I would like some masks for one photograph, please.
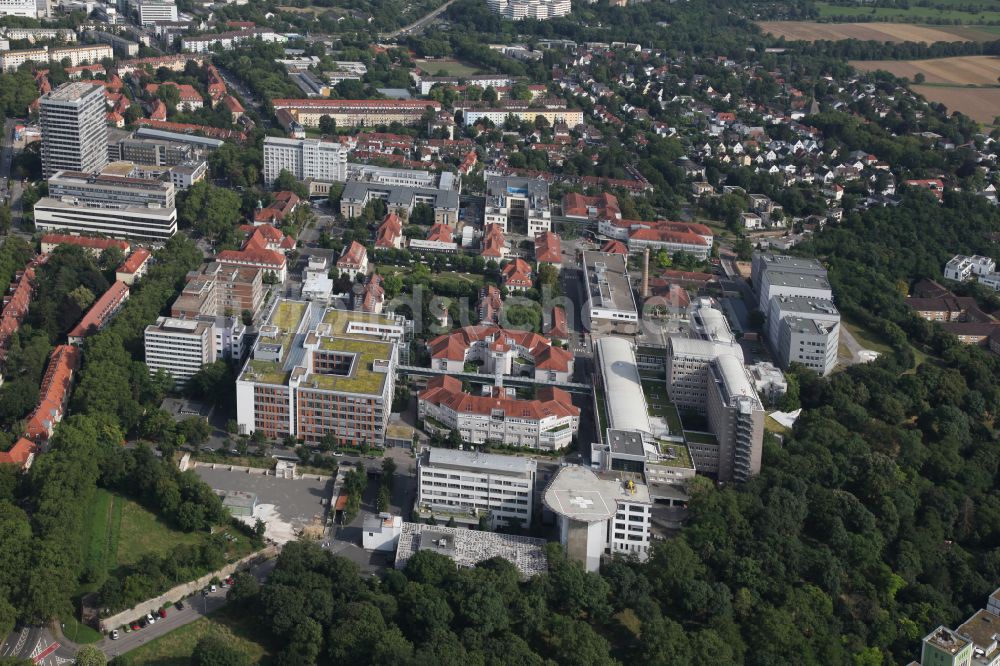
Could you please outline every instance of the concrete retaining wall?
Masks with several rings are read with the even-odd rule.
[[[251,475],[274,476],[280,478],[289,478],[285,472],[278,473],[274,470],[221,463],[199,462],[196,461],[192,464],[197,467],[203,467],[213,469],[220,469],[235,472],[245,473]],[[323,475],[311,474],[303,474],[292,470],[292,479],[308,479],[321,481],[330,479],[332,477]]]
[[[105,633],[110,631],[160,608],[167,602],[176,602],[199,591],[209,584],[213,577],[223,579],[240,569],[255,565],[268,559],[276,557],[280,551],[280,546],[270,545],[262,550],[247,556],[240,560],[230,564],[217,571],[206,574],[196,580],[176,586],[160,596],[141,602],[132,608],[110,617],[101,619],[100,624],[100,630]]]

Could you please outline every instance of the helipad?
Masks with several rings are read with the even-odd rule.
[[[544,494],[543,500],[546,506],[556,513],[571,519],[589,523],[608,520],[615,514],[617,507],[613,490],[607,486],[613,485],[599,478],[590,470],[581,466],[569,466],[560,469],[549,485]]]

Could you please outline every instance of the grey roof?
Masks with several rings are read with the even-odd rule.
[[[624,455],[645,458],[645,449],[641,434],[635,431],[628,431],[608,429],[608,442],[610,450],[613,454]]]
[[[839,311],[831,300],[806,296],[779,296],[774,299],[780,313],[792,313],[805,315],[811,318],[818,317],[826,319],[840,317]]]
[[[624,480],[615,473],[606,473],[598,474],[586,467],[578,465],[569,465],[560,469],[550,482],[543,495],[544,504],[555,513],[570,520],[588,523],[595,523],[610,519],[617,511],[618,501],[641,503],[651,503],[648,487],[643,483],[635,483],[631,491],[626,488]]]
[[[737,344],[728,345],[712,341],[674,336],[669,337],[669,343],[674,355],[689,356],[708,359],[712,359],[722,355],[732,355],[742,362],[744,357],[741,347]]]
[[[584,251],[583,256],[587,291],[589,303],[595,307],[618,310],[624,312],[638,312],[627,273],[626,258],[620,254]]]
[[[513,563],[525,579],[547,571],[547,561],[544,548],[546,542],[542,539],[516,535],[508,535],[462,528],[452,528],[404,522],[398,541],[395,563],[396,569],[404,569],[410,558],[420,550],[432,550],[448,557],[461,567],[473,567],[479,562],[496,557],[501,557]]]
[[[595,344],[597,348],[610,428],[617,430],[642,431],[651,432],[648,410],[642,387],[632,343],[624,338],[612,337],[603,337],[596,340]]]
[[[812,272],[826,274],[826,270],[818,260],[811,258],[806,258],[765,253],[758,256],[763,265],[768,271],[777,270],[788,272]]]
[[[441,466],[458,467],[481,472],[489,472],[526,475],[534,472],[537,465],[536,461],[532,458],[457,450],[435,447],[429,449],[428,464],[432,466]]]
[[[823,290],[830,290],[831,286],[824,269],[823,274],[817,274],[801,272],[791,272],[771,269],[766,272],[766,279],[771,286],[781,286],[807,288]]]
[[[806,334],[820,336],[826,336],[837,324],[826,321],[805,317],[788,316],[783,319],[782,323],[790,328],[792,333]]]
[[[192,134],[164,131],[146,127],[141,127],[136,130],[135,135],[139,137],[164,139],[179,142],[193,144],[209,148],[217,148],[223,145],[224,141]]]
[[[453,190],[445,190],[434,188],[420,188],[397,185],[390,185],[352,180],[348,180],[342,194],[342,200],[360,202],[364,201],[369,191],[377,192],[391,203],[408,206],[414,204],[415,197],[434,197],[434,208],[458,211],[459,207],[459,193]]]
[[[754,386],[753,381],[742,362],[734,356],[726,354],[718,357],[712,365],[713,375],[721,384],[724,396],[731,399],[741,397],[751,400],[754,409],[762,409],[761,405]]]

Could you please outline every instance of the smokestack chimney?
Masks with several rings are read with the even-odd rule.
[[[649,298],[649,265],[650,251],[648,247],[644,249],[643,264],[643,270],[641,290],[641,296],[644,300]]]

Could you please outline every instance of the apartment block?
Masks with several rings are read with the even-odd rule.
[[[940,625],[923,639],[920,662],[912,662],[909,666],[997,666],[1000,662],[1000,589],[996,589],[988,598],[986,609],[980,609],[954,630]]]
[[[996,271],[996,263],[992,258],[978,255],[971,256],[963,255],[956,255],[944,266],[944,278],[961,282],[971,280],[975,277],[986,276]]]
[[[181,49],[186,52],[199,53],[210,53],[215,45],[224,50],[230,50],[241,43],[258,39],[266,43],[287,41],[287,37],[279,34],[268,28],[257,28],[245,30],[183,37],[181,41]]]
[[[256,318],[263,302],[264,295],[263,282],[263,270],[257,267],[243,267],[211,262],[188,274],[186,283],[181,293],[171,307],[171,317],[192,319],[202,316],[217,317],[240,316],[246,309]]]
[[[140,0],[134,3],[138,16],[140,25],[147,25],[166,22],[176,22],[178,19],[178,10],[176,4],[171,0]]]
[[[52,253],[56,248],[62,245],[73,245],[81,247],[88,251],[94,258],[99,257],[101,253],[110,248],[116,248],[126,255],[130,252],[130,245],[126,241],[104,238],[81,236],[76,236],[65,234],[44,234],[41,239],[40,243],[42,255]]]
[[[158,317],[156,324],[147,326],[144,333],[145,362],[151,375],[161,370],[172,377],[176,387],[183,387],[192,376],[198,372],[203,365],[213,363],[217,358],[214,329],[210,322],[169,317]]]
[[[487,0],[487,5],[491,12],[498,14],[510,20],[515,21],[527,19],[543,20],[568,15],[571,10],[571,0]]]
[[[485,224],[497,224],[504,233],[515,230],[507,225],[517,225],[518,229],[525,229],[528,237],[533,238],[538,234],[551,231],[551,206],[548,183],[544,180],[515,177],[489,176],[487,180],[486,189]]]
[[[267,323],[259,327],[259,334],[250,358],[237,380],[237,420],[242,434],[262,431],[267,437],[278,438],[291,435],[313,446],[329,435],[345,446],[383,447],[395,385],[395,372],[406,333],[403,318],[330,309],[306,302],[283,300],[277,303]]]
[[[455,109],[463,112],[463,122],[465,126],[472,126],[481,120],[489,121],[498,127],[502,127],[509,116],[513,116],[523,122],[534,123],[538,117],[544,118],[551,126],[557,123],[564,123],[570,127],[575,127],[583,123],[583,111],[579,109],[569,109],[562,100],[546,100],[529,102],[517,100],[507,100],[493,104],[479,102],[462,104],[456,104]]]
[[[0,0],[0,16],[17,16],[35,19],[38,18],[38,10],[35,0]]]
[[[418,396],[418,417],[424,420],[426,429],[444,434],[451,430],[457,430],[463,441],[478,444],[490,442],[513,446],[553,451],[562,449],[569,445],[578,429],[580,412],[567,392],[547,385],[538,390],[534,399],[517,399],[512,392],[495,386],[486,395],[474,395],[463,391],[462,382],[453,376],[436,376],[428,381],[427,386]]]
[[[305,127],[318,127],[321,118],[326,116],[335,121],[338,126],[363,127],[373,127],[398,122],[404,124],[415,124],[421,121],[426,111],[440,112],[442,107],[439,102],[419,100],[330,100],[308,99],[275,99],[272,104],[276,112],[283,111],[287,112],[287,117]]]
[[[418,457],[416,509],[434,514],[445,520],[454,515],[457,521],[476,523],[481,515],[488,516],[492,528],[512,523],[527,526],[532,520],[534,487],[536,476],[536,461],[530,458],[463,451],[432,447]]]
[[[343,182],[347,180],[347,157],[349,153],[349,147],[339,142],[331,142],[312,139],[287,139],[267,136],[264,141],[264,178],[266,183],[273,183],[284,169],[298,180],[305,180],[309,179],[326,182]]]
[[[70,82],[40,96],[41,155],[44,177],[48,178],[60,170],[88,173],[96,172],[107,163],[107,130],[105,120],[105,104],[104,87],[87,82]]]
[[[54,431],[56,425],[62,420],[67,407],[75,374],[80,365],[81,354],[80,349],[72,345],[58,345],[53,349],[40,385],[38,403],[27,419],[25,425],[25,437],[37,443],[47,441]]]
[[[106,327],[123,306],[129,297],[130,291],[128,285],[118,280],[96,300],[78,323],[68,334],[67,338],[69,343],[73,345],[81,345],[86,337]]]

